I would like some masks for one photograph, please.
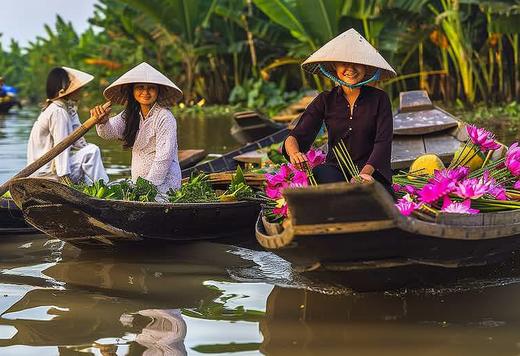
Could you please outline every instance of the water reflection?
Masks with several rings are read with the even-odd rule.
[[[445,355],[477,355],[518,354],[520,348],[518,331],[520,324],[520,306],[517,302],[520,292],[520,285],[512,285],[505,287],[495,287],[462,292],[452,291],[446,294],[410,293],[399,295],[377,294],[331,296],[302,290],[275,288],[267,300],[266,317],[259,323],[264,339],[260,351],[270,355],[339,355],[343,354],[396,355],[440,354]]]
[[[234,284],[228,277],[227,268],[249,267],[250,263],[229,252],[230,246],[211,243],[188,244],[171,247],[166,246],[145,252],[132,250],[84,252],[57,241],[49,241],[42,237],[14,238],[1,245],[3,256],[1,264],[0,305],[0,354],[19,353],[24,354],[39,350],[39,354],[66,355],[76,352],[91,354],[164,355],[205,354],[209,349],[220,353],[242,350],[258,350],[261,340],[257,325],[263,313],[265,298],[272,287],[261,284],[262,293],[258,293],[258,284],[249,285],[253,292],[247,293],[248,285]],[[22,255],[29,256],[23,261]]]

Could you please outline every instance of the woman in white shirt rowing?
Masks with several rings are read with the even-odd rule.
[[[99,136],[106,139],[117,139],[123,141],[123,147],[132,149],[131,175],[134,183],[140,176],[157,186],[160,192],[167,192],[170,188],[177,189],[181,186],[181,172],[178,157],[178,150],[176,126],[176,120],[168,108],[182,97],[182,91],[168,78],[147,63],[142,63],[126,73],[109,86],[104,92],[104,96],[113,103],[125,105],[125,109],[117,115],[109,119],[102,107],[98,106],[91,110],[91,115],[95,115],[101,119],[96,127]]]
[[[31,131],[28,144],[27,155],[28,164],[33,162],[68,136],[81,125],[77,111],[77,105],[82,87],[95,78],[91,75],[75,69],[64,67],[56,67],[49,72],[46,85],[47,102],[44,109],[34,124]],[[76,183],[85,182],[89,184],[98,180],[109,181],[103,165],[99,148],[93,144],[89,144],[83,137],[33,174],[35,176],[57,179],[66,182],[72,182]]]

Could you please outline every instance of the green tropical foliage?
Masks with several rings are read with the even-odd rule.
[[[298,64],[331,38],[352,27],[364,35],[396,69],[398,77],[381,84],[394,96],[400,91],[420,88],[428,90],[432,97],[450,103],[459,102],[469,107],[478,102],[492,103],[520,101],[520,66],[519,62],[520,0],[483,1],[471,0],[172,0],[99,0],[90,21],[91,27],[79,35],[70,24],[57,16],[56,23],[45,27],[41,35],[22,48],[15,42],[0,50],[0,74],[7,78],[7,83],[20,88],[24,99],[34,103],[43,99],[46,74],[51,67],[61,65],[79,68],[95,75],[97,80],[85,90],[85,94],[92,102],[101,100],[101,91],[120,74],[142,61],[147,61],[173,79],[185,92],[184,104],[238,104],[273,114],[301,92],[310,88],[324,89],[333,84],[318,76],[310,76],[302,72]]]

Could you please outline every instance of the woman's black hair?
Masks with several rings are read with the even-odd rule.
[[[125,128],[123,132],[123,148],[132,148],[134,144],[137,132],[139,128],[140,116],[140,105],[135,99],[133,93],[133,83],[126,88],[127,102],[125,108],[123,112],[122,117],[126,122]]]
[[[56,98],[59,94],[60,90],[68,88],[70,84],[70,80],[67,72],[63,68],[59,67],[54,67],[49,73],[47,78],[46,87],[46,91],[47,99],[52,99]]]
[[[122,117],[126,122],[125,128],[123,132],[123,148],[132,148],[134,144],[138,129],[139,129],[140,117],[140,112],[141,108],[139,103],[135,99],[133,94],[133,90],[135,83],[127,86],[126,90],[127,100],[126,106],[122,114]],[[158,99],[161,91],[160,85],[157,86],[158,92]]]

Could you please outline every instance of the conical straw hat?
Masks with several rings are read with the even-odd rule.
[[[182,91],[169,79],[157,70],[147,63],[143,62],[124,74],[105,89],[103,93],[106,99],[110,100],[113,103],[125,105],[127,98],[127,89],[131,84],[138,83],[149,83],[156,84],[161,86],[159,96],[157,100],[159,104],[166,107],[172,105],[183,96]]]
[[[53,99],[61,98],[71,93],[84,86],[94,79],[94,76],[76,69],[71,68],[67,67],[61,67],[67,72],[70,82],[69,86],[60,90],[57,97]]]
[[[320,73],[319,64],[326,65],[332,62],[345,62],[363,64],[381,69],[381,80],[387,79],[396,75],[395,71],[390,65],[368,41],[360,34],[355,30],[351,28],[328,42],[314,53],[306,60],[302,64],[303,69],[313,74]]]

